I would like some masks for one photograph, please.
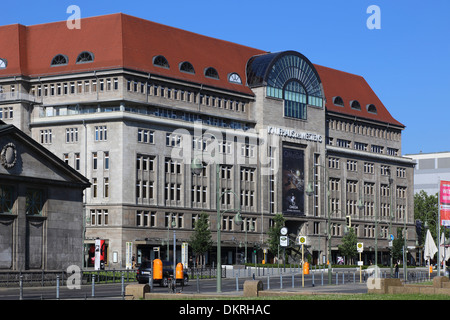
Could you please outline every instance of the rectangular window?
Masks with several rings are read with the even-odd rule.
[[[166,133],[166,146],[175,147],[181,147],[181,139],[182,139],[181,135]]]
[[[104,184],[103,188],[104,193],[104,197],[107,198],[109,197],[109,178],[107,177],[105,178],[104,179]]]
[[[109,170],[110,162],[109,156],[109,152],[107,151],[105,151],[104,154],[104,170]]]
[[[27,189],[26,192],[26,203],[25,210],[27,215],[42,215],[43,211],[44,203],[44,194],[43,190],[37,189]]]
[[[90,210],[91,214],[91,225],[99,225],[97,226],[105,225],[105,226],[109,224],[109,219],[108,210],[106,209],[100,210],[102,209],[92,209]]]
[[[98,189],[97,178],[93,178],[92,181],[92,196],[93,198],[97,198],[97,193]]]
[[[78,142],[78,128],[66,128],[66,143],[73,143]]]
[[[328,160],[328,167],[332,169],[338,169],[340,168],[339,163],[339,158],[331,157],[329,157]]]
[[[93,170],[97,170],[98,166],[98,161],[97,152],[93,152],[92,155],[92,166]]]
[[[374,163],[370,163],[366,162],[364,164],[364,173],[373,174],[374,174]]]
[[[1,185],[0,186],[0,212],[3,213],[12,213],[13,203],[13,188],[9,186]]]
[[[43,144],[51,144],[52,142],[52,129],[46,129],[44,130],[40,130],[40,143]]]
[[[138,129],[138,142],[153,144],[154,142],[154,131],[146,129]]]
[[[76,170],[80,170],[80,153],[75,153],[74,162],[74,167]]]
[[[107,141],[107,126],[95,126],[95,141]]]

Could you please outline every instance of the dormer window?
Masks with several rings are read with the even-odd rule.
[[[170,67],[168,61],[164,56],[160,55],[153,57],[153,65],[160,67],[169,69]]]
[[[337,97],[333,97],[333,101],[334,105],[344,107],[344,103],[342,98],[339,96],[335,96]]]
[[[377,110],[375,105],[373,104],[369,104],[365,107],[367,107],[367,111],[370,113],[377,114]]]
[[[210,78],[219,79],[219,77],[218,73],[216,69],[212,67],[208,67],[207,69],[206,67],[204,74],[205,76]]]
[[[228,80],[230,83],[241,84],[242,84],[242,81],[240,76],[239,75],[239,74],[233,72],[228,75]]]
[[[68,63],[68,57],[64,55],[60,54],[58,54],[53,58],[51,62],[51,66],[56,66],[67,65]]]
[[[94,60],[94,56],[91,52],[85,51],[79,54],[76,61],[77,64],[82,63],[86,63],[93,62]]]
[[[0,58],[0,69],[5,69],[7,66],[7,60],[2,58]]]
[[[195,70],[193,66],[190,62],[186,61],[185,61],[181,63],[179,67],[180,71],[192,74],[195,74]]]
[[[361,110],[361,108],[360,103],[356,100],[354,100],[350,102],[351,108],[355,110]]]

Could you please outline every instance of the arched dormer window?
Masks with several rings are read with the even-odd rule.
[[[82,63],[86,63],[93,62],[94,60],[94,56],[91,52],[85,51],[79,54],[76,61],[77,64]]]
[[[67,65],[68,63],[68,57],[64,55],[60,54],[58,54],[53,58],[51,62],[51,66],[56,66]]]
[[[153,65],[160,67],[169,69],[170,67],[168,61],[164,56],[160,55],[153,57]]]
[[[339,96],[335,96],[337,97],[333,97],[333,101],[334,105],[344,107],[344,103],[343,99]]]
[[[186,61],[185,61],[181,63],[179,67],[180,71],[192,74],[195,74],[195,70],[193,66],[190,62]]]
[[[350,105],[352,109],[357,110],[361,110],[361,108],[360,103],[356,100],[354,100],[350,102]]]
[[[210,78],[219,79],[219,77],[218,73],[216,69],[212,67],[209,67],[205,69],[204,74],[205,76]]]
[[[0,58],[0,69],[5,69],[7,66],[7,60],[3,58]]]
[[[231,83],[242,84],[242,82],[241,78],[238,73],[233,72],[228,75],[228,81]]]
[[[375,105],[373,104],[369,104],[365,107],[367,107],[367,111],[370,113],[377,114],[377,110]]]

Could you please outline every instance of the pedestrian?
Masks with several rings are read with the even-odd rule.
[[[399,262],[397,261],[395,265],[395,278],[398,278],[399,276]]]

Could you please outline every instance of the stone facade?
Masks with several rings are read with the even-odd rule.
[[[337,262],[337,247],[344,235],[346,216],[350,215],[358,237],[365,245],[364,262],[372,261],[376,239],[380,249],[387,247],[387,233],[395,233],[394,228],[406,226],[408,230],[408,246],[415,243],[413,220],[413,162],[401,156],[401,132],[404,127],[381,113],[385,108],[378,105],[380,111],[378,120],[331,111],[333,100],[323,83],[326,75],[299,53],[291,52],[272,54],[197,35],[185,34],[189,48],[203,41],[215,42],[210,48],[221,47],[236,60],[216,59],[224,64],[220,80],[204,76],[200,82],[186,80],[186,71],[178,71],[181,61],[171,61],[171,68],[151,65],[155,72],[146,71],[147,62],[135,67],[112,65],[98,53],[92,63],[74,65],[77,71],[58,72],[58,66],[51,67],[52,73],[35,76],[0,76],[0,81],[4,94],[0,96],[1,106],[8,109],[3,121],[14,124],[90,181],[91,187],[84,192],[84,208],[86,224],[84,266],[91,266],[89,251],[96,238],[105,239],[107,246],[107,266],[118,268],[127,266],[127,243],[131,243],[137,262],[160,255],[164,259],[172,256],[172,240],[175,232],[177,243],[177,260],[181,259],[181,243],[188,242],[198,215],[203,211],[209,213],[214,242],[217,228],[217,196],[221,197],[222,263],[272,261],[273,255],[266,255],[268,229],[273,225],[273,214],[283,212],[292,240],[299,235],[308,235],[308,248],[314,263],[323,262],[328,255],[328,226],[331,231],[332,262]],[[270,82],[269,63],[263,80],[248,81],[244,76],[251,66],[250,60],[258,54],[271,59],[271,66],[289,55],[301,61],[312,70],[305,79],[295,74],[285,79],[282,85]],[[283,188],[288,162],[297,169],[289,183],[298,183],[300,204],[293,213],[286,210],[286,194]],[[244,61],[239,67],[242,82],[233,86],[227,80],[236,61]],[[206,163],[201,175],[193,175],[189,166],[194,156]],[[125,28],[128,22],[141,23],[138,19],[119,15],[100,19],[120,20]],[[288,101],[305,113],[301,116],[286,116]],[[235,226],[233,210],[239,206],[244,220],[242,226]],[[355,206],[360,198],[369,208],[360,212]],[[185,50],[183,59],[194,61],[193,50]],[[206,256],[208,264],[216,261],[215,251]],[[85,22],[83,32],[87,32],[96,19]],[[287,152],[300,158],[298,162],[287,160]],[[309,196],[305,190],[311,185],[314,192]],[[194,76],[203,74],[199,65]],[[379,260],[385,262],[386,248]],[[217,194],[217,168],[220,180]],[[387,229],[392,214],[392,229]],[[171,52],[154,52],[154,56]],[[290,97],[287,87],[294,90]],[[135,45],[146,45],[144,40]],[[366,165],[370,173],[363,172]],[[384,235],[377,239],[380,230]]]
[[[71,265],[81,266],[83,242],[82,238],[83,230],[83,190],[90,184],[83,177],[14,126],[2,124],[0,128],[0,149],[14,151],[10,158],[4,160],[0,167],[1,187],[1,197],[0,230],[1,238],[0,247],[0,269],[11,270],[34,270],[38,269],[55,270],[62,270]]]

